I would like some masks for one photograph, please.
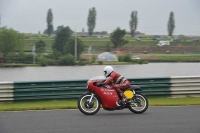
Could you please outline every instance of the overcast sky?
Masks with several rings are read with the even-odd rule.
[[[177,36],[178,34],[191,35],[200,35],[200,0],[0,0],[1,27],[4,26],[10,27],[18,31],[28,33],[38,33],[39,31],[43,32],[47,28],[46,18],[48,9],[51,8],[53,13],[53,25],[55,30],[59,25],[69,26],[72,30],[76,30],[78,32],[82,31],[83,27],[87,32],[87,19],[89,8],[96,7],[97,15],[95,31],[106,31],[111,32],[118,27],[130,31],[129,25],[130,17],[132,11],[138,11],[138,17],[139,21],[137,30],[146,34],[156,35],[157,34],[167,35],[167,24],[169,17],[170,12],[173,11],[175,16],[175,23],[176,27],[174,32]]]

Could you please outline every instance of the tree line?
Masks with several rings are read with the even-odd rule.
[[[94,30],[96,25],[97,12],[95,8],[96,7],[92,7],[89,11],[87,20],[88,32],[88,36],[92,36]],[[61,26],[58,26],[56,30],[54,32],[53,23],[53,14],[51,9],[49,9],[47,13],[47,29],[45,29],[44,34],[48,34],[49,36],[54,33],[56,34],[57,32],[63,28],[65,27]],[[132,11],[130,17],[129,25],[130,27],[130,31],[131,37],[133,37],[135,36],[135,32],[137,28],[138,24],[138,12],[136,11]],[[175,28],[175,24],[174,13],[172,12],[170,12],[169,19],[167,25],[167,27],[168,35],[171,36],[173,35],[173,32]],[[84,31],[84,29],[81,30]]]
[[[122,46],[127,43],[128,43],[128,41],[122,38],[125,36],[126,33],[126,29],[122,30],[118,27],[113,32],[112,34],[111,32],[111,42],[112,42],[114,47],[117,48]],[[87,20],[88,32],[88,36],[90,36],[91,37],[95,28],[96,24],[97,12],[95,8],[96,7],[92,7],[89,11]],[[43,32],[45,33],[49,35],[49,36],[53,33],[57,34],[60,30],[64,28],[64,26],[58,26],[56,30],[54,32],[53,27],[53,14],[51,9],[49,9],[47,13],[47,29]],[[130,27],[130,31],[131,37],[133,37],[135,36],[135,32],[137,28],[138,24],[138,12],[136,11],[132,11],[130,17],[129,25]],[[174,13],[172,12],[170,12],[170,15],[169,20],[167,24],[168,35],[171,36],[173,35],[174,27],[175,29],[175,24]],[[63,48],[61,47],[60,47],[61,49]]]
[[[47,25],[47,29],[45,30],[49,36],[53,33],[57,34],[56,35],[54,43],[52,45],[52,50],[53,50],[52,54],[48,55],[49,60],[51,60],[50,62],[54,62],[52,60],[59,60],[58,64],[70,64],[66,61],[71,61],[70,63],[73,64],[75,60],[74,56],[75,54],[75,49],[74,45],[76,42],[77,46],[77,55],[78,59],[80,59],[80,55],[84,50],[84,43],[76,36],[72,36],[73,32],[70,28],[69,26],[64,27],[62,24],[62,26],[58,26],[56,30],[54,30],[53,25],[53,14],[51,9],[49,9],[47,13],[47,17],[46,19]],[[0,52],[6,57],[11,52],[19,51],[19,55],[24,56],[24,41],[25,37],[24,34],[18,32],[10,28],[10,29],[4,27],[0,28]],[[110,39],[112,43],[114,48],[118,48],[128,43],[128,41],[124,39],[125,33],[126,35],[126,30],[124,29],[120,29],[118,26],[111,34]],[[92,36],[94,30],[96,25],[96,21],[97,13],[96,9],[94,7],[90,9],[89,10],[87,21],[88,31],[89,36]],[[135,36],[135,32],[137,28],[138,22],[138,15],[137,11],[132,11],[131,14],[129,23],[131,36],[133,37]],[[41,62],[47,61],[43,59],[44,55],[40,54],[45,51],[45,47],[46,45],[44,41],[40,40],[39,41],[35,43],[36,51]],[[170,11],[170,15],[167,27],[169,35],[172,37],[175,26],[174,13]]]
[[[32,46],[34,47],[32,51],[32,53],[26,54],[24,53],[25,43],[25,35],[22,33],[20,33],[11,28],[5,28],[7,27],[0,28],[0,55],[4,55],[2,56],[6,58],[8,57],[14,60],[13,61],[12,63],[16,61],[16,59],[19,60],[24,60],[21,58],[23,58],[30,63],[32,63],[33,59],[33,56],[36,52],[37,62],[43,65],[74,65],[76,60],[75,60],[74,56],[75,52],[74,46],[75,42],[75,37],[71,35],[73,34],[72,30],[67,26],[60,30],[57,34],[54,43],[52,44],[52,48],[53,52],[48,54],[48,55],[44,54],[46,45],[44,41],[43,40],[39,40]],[[84,48],[84,43],[78,38],[76,38],[77,42],[77,56],[79,61],[80,54],[83,52]]]

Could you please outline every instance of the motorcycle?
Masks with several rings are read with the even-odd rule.
[[[102,82],[105,81],[105,77],[103,76],[97,76],[88,80],[87,85],[88,92],[80,96],[78,100],[78,108],[83,114],[88,115],[93,115],[97,113],[100,109],[101,104],[104,110],[112,111],[110,110],[121,110],[127,108],[134,113],[139,114],[140,114],[146,111],[148,107],[148,99],[142,94],[141,93],[142,89],[139,86],[133,85],[125,90],[123,92],[127,99],[124,104],[120,105],[122,106],[117,106],[116,102],[119,98],[119,97],[113,86],[108,85],[104,85],[98,86],[98,82]]]

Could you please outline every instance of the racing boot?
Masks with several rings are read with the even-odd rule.
[[[121,106],[126,104],[127,99],[125,95],[124,96],[123,92],[120,92],[119,95],[120,99],[117,100],[116,103],[117,106]]]

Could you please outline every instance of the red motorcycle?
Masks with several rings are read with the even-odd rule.
[[[98,86],[97,83],[105,81],[105,77],[103,76],[97,76],[88,80],[87,85],[88,92],[79,97],[78,102],[78,107],[80,111],[84,114],[89,115],[93,115],[97,113],[100,109],[100,105],[102,105],[103,109],[106,110],[121,110],[125,108],[127,108],[134,113],[140,114],[146,111],[148,107],[148,99],[140,92],[142,91],[140,87],[134,85],[127,89],[123,92],[127,99],[123,105],[119,106],[117,106],[116,102],[119,98],[119,97],[115,90],[112,86],[106,85]]]

